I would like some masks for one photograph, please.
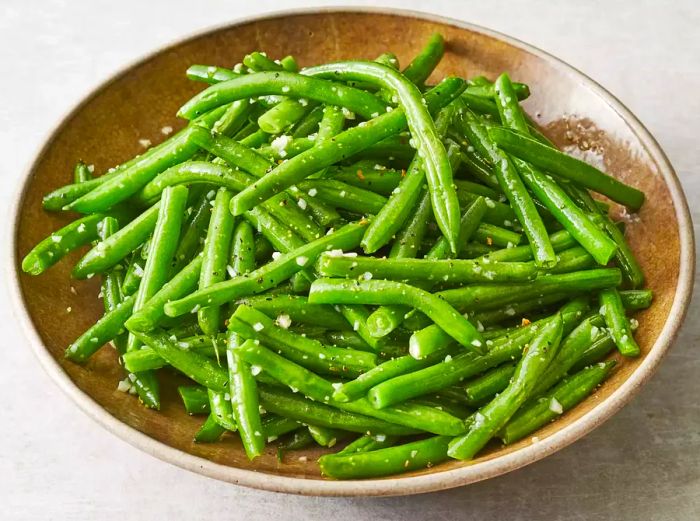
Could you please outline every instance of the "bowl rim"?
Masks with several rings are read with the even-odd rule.
[[[669,160],[653,136],[628,108],[598,83],[564,61],[531,45],[499,32],[456,19],[413,10],[377,7],[332,7],[281,10],[235,19],[226,23],[213,25],[173,40],[122,67],[94,87],[51,128],[41,141],[19,180],[12,201],[7,258],[9,287],[13,311],[43,368],[60,388],[90,417],[113,434],[145,452],[162,460],[199,474],[224,481],[267,491],[322,496],[390,496],[416,494],[453,488],[498,476],[535,462],[565,447],[587,434],[612,416],[634,397],[641,387],[654,373],[679,332],[692,296],[695,267],[695,248],[693,228],[687,201],[679,180]],[[229,28],[249,23],[292,16],[331,13],[387,14],[445,24],[490,36],[531,53],[551,63],[564,72],[584,83],[624,120],[658,166],[670,193],[679,227],[680,261],[678,282],[669,315],[656,341],[638,368],[609,396],[570,424],[542,440],[505,455],[459,468],[418,476],[342,481],[298,478],[248,470],[216,463],[169,446],[126,424],[112,415],[73,382],[45,347],[25,307],[19,276],[20,260],[17,249],[17,237],[20,213],[29,182],[37,165],[56,138],[58,132],[87,102],[129,71],[165,51],[188,41]]]

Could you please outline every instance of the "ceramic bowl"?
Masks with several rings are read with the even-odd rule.
[[[277,14],[251,19],[211,30],[163,48],[114,76],[93,92],[60,123],[41,148],[22,185],[14,213],[11,276],[17,313],[43,366],[80,407],[109,430],[139,448],[162,459],[201,474],[256,488],[300,494],[363,496],[412,494],[463,485],[508,472],[547,456],[585,435],[617,412],[652,375],[677,334],[690,298],[693,281],[694,249],[691,220],[679,181],[659,145],[633,114],[599,85],[562,61],[517,40],[474,25],[412,12],[338,9]],[[63,359],[64,348],[102,314],[97,281],[73,282],[68,275],[76,254],[39,277],[26,276],[19,268],[22,256],[51,231],[67,223],[71,217],[41,210],[42,195],[70,180],[72,166],[79,158],[95,164],[98,173],[143,151],[139,140],[161,141],[163,126],[183,126],[174,116],[179,105],[203,87],[186,79],[183,71],[193,62],[231,66],[251,50],[265,50],[271,56],[294,55],[302,65],[352,58],[371,59],[390,49],[406,64],[434,30],[442,33],[447,41],[447,54],[433,75],[434,81],[448,74],[497,76],[502,70],[531,86],[533,94],[523,105],[549,137],[568,152],[597,164],[613,175],[645,191],[648,200],[638,215],[625,215],[616,207],[614,211],[627,222],[627,236],[643,267],[655,297],[652,307],[640,313],[637,337],[642,350],[640,358],[622,361],[617,371],[594,395],[535,435],[505,448],[495,444],[473,462],[452,461],[400,476],[360,481],[334,481],[321,478],[315,460],[323,451],[314,448],[277,461],[274,449],[250,463],[233,435],[215,444],[193,444],[192,439],[202,420],[186,415],[175,392],[176,377],[168,375],[163,383],[163,406],[160,412],[145,409],[133,397],[115,390],[123,374],[112,348],[104,348],[83,367]]]

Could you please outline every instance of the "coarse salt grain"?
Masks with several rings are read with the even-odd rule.
[[[292,321],[289,315],[285,314],[282,314],[277,317],[276,322],[278,325],[284,329],[288,329],[291,325]]]
[[[562,414],[563,412],[563,407],[561,404],[556,398],[552,397],[550,401],[549,406],[550,411],[551,411],[557,414]]]

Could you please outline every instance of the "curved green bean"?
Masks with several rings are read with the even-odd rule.
[[[229,210],[231,193],[223,187],[217,193],[214,204],[203,251],[198,289],[204,289],[227,278],[226,268],[228,264],[234,226],[234,219]],[[198,311],[198,322],[203,332],[211,336],[219,332],[221,318],[221,306],[207,306]]]
[[[420,310],[430,317],[435,323],[439,325],[458,342],[469,349],[478,352],[483,352],[483,338],[473,325],[444,301],[425,291],[409,285],[390,281],[376,280],[351,281],[340,279],[318,279],[312,283],[309,293],[309,301],[313,303],[348,304],[373,304],[377,305],[396,304],[404,304]]]

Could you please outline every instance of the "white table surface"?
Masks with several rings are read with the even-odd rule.
[[[696,520],[700,518],[700,367],[696,343],[700,334],[700,305],[692,305],[683,332],[658,373],[637,398],[613,419],[578,443],[538,463],[505,476],[460,489],[414,497],[378,499],[305,498],[250,490],[195,475],[150,457],[113,436],[80,412],[42,371],[12,317],[6,297],[0,299],[0,317],[4,336],[0,377],[5,389],[0,415],[0,519],[188,520],[193,519],[299,520],[304,519],[365,520],[474,519],[483,520]],[[41,140],[61,116],[109,74],[156,47],[203,28],[255,14],[301,6],[342,5],[350,2],[171,0],[1,0],[0,7],[0,68],[4,72],[0,88],[0,197],[6,206]],[[695,220],[700,207],[700,183],[698,179],[700,115],[700,8],[695,0],[670,2],[637,0],[612,2],[487,1],[413,0],[381,3],[459,18],[510,34],[559,56],[599,81],[636,113],[664,147],[684,184]],[[376,6],[376,1],[352,3]]]

